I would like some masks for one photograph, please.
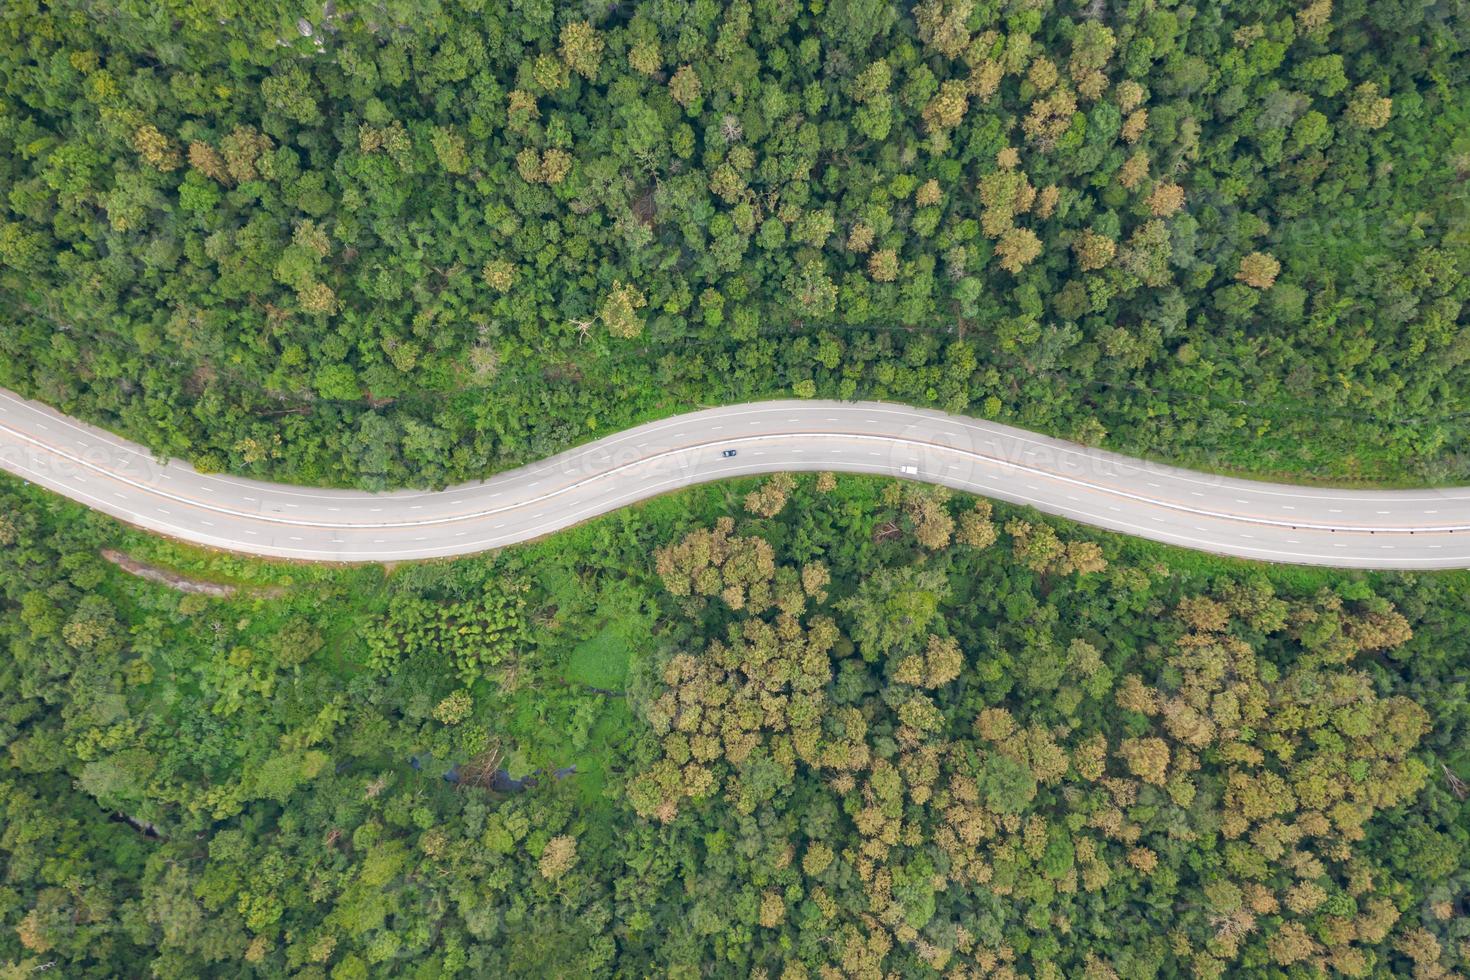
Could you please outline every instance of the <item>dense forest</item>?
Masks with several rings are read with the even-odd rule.
[[[277,565],[197,552],[135,532],[7,478],[0,495],[0,976],[463,977],[875,978],[1464,977],[1470,968],[1470,694],[1470,575],[1374,575],[1260,566],[1175,552],[914,484],[813,474],[700,488],[619,513],[532,545],[454,562],[351,569]],[[172,585],[137,577],[106,560],[101,549],[155,570],[168,569]]]
[[[1347,976],[1447,980],[1470,972],[1470,573],[1372,574],[1247,564],[1168,549],[919,484],[811,473],[723,483],[662,497],[531,544],[455,561],[350,568],[279,564],[190,550],[0,476],[0,978],[727,977],[754,980]],[[768,396],[890,399],[945,408],[1191,465],[1342,481],[1470,481],[1470,14],[1462,0],[660,0],[601,4],[545,0],[3,0],[0,4],[0,383],[207,469],[372,489],[474,478],[644,419],[699,405]]]
[[[1470,294],[1470,16],[1462,0],[920,0],[650,0],[638,3],[231,0],[6,0],[0,8],[0,382],[206,467],[361,486],[446,483],[537,456],[638,419],[717,401],[774,395],[868,397],[934,405],[1186,463],[1341,480],[1470,481],[1470,340],[1464,303]]]

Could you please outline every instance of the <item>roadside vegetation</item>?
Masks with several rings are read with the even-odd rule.
[[[1470,965],[1470,714],[1464,653],[1470,574],[1365,574],[1258,565],[1181,553],[927,487],[876,479],[813,475],[701,487],[646,503],[532,544],[455,562],[333,568],[222,557],[152,538],[8,479],[0,487],[0,968],[19,978],[50,967],[67,976],[736,976],[740,977],[1313,975],[1451,977]],[[242,586],[228,598],[187,593],[130,574],[99,557],[106,546],[180,573]]]
[[[427,486],[482,475],[646,418],[709,403],[777,395],[866,397],[935,405],[1184,464],[1315,479],[1438,482],[1470,481],[1470,363],[1465,310],[1470,218],[1470,20],[1455,0],[1255,0],[1227,3],[929,0],[907,5],[869,0],[667,0],[598,6],[544,0],[306,4],[12,0],[0,13],[0,382],[203,466],[312,483]]]

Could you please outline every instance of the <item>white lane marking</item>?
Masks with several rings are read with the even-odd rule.
[[[1346,556],[1328,561],[1323,553],[1285,551],[1279,547],[1223,547],[1219,540],[1204,539],[1118,520],[1111,525],[1116,529],[1150,535],[1164,543],[1276,562],[1298,560],[1302,563],[1367,568],[1452,568],[1465,565],[1464,556],[1433,560],[1422,557],[1388,557]],[[370,562],[448,556],[465,553],[448,545],[409,553],[400,548],[380,553],[364,552],[352,555],[312,548],[292,548],[282,545],[266,545],[257,553],[279,557],[315,560]],[[687,481],[680,476],[651,485],[643,485],[631,491],[608,498],[604,497],[586,506],[566,511],[538,527],[536,533],[543,534],[573,525],[589,517],[611,511],[655,493],[685,485]],[[967,486],[971,491],[1009,500],[1004,484],[972,480]],[[502,547],[506,542],[493,536],[466,543],[472,551]],[[759,466],[746,468],[744,472],[753,474],[763,472]],[[90,494],[78,493],[80,503],[93,498]]]
[[[1084,486],[1117,496],[1132,497],[1137,498],[1137,495],[1129,493],[1106,486],[1102,486],[1090,485],[1083,481],[1070,478],[1054,474],[1043,474],[1051,478]],[[1284,521],[1273,521],[1268,519],[1258,518],[1244,518],[1239,515],[1227,514],[1222,515],[1212,515],[1226,518],[1249,521],[1255,523],[1278,526],[1283,526],[1287,523]],[[1156,506],[1168,507],[1172,509],[1187,511],[1200,512],[1195,509],[1172,504],[1166,501],[1157,501],[1146,498],[1138,498],[1143,500]],[[919,440],[910,440],[899,437],[875,436],[871,436],[868,438],[882,439],[891,441],[910,442],[915,442]],[[196,479],[210,479],[207,477],[202,477],[196,474],[189,473],[181,467],[176,467],[180,477],[187,476]],[[998,487],[991,487],[987,490],[993,495],[997,495],[1003,498],[1008,497],[1008,492]],[[1460,528],[1454,528],[1447,527],[1443,528],[1420,528],[1412,529],[1428,532],[1442,532],[1455,530]],[[1397,532],[1401,533],[1411,530],[1408,528],[1377,528],[1381,533],[1386,532],[1390,533]],[[469,515],[458,515],[452,517],[442,518],[434,522],[438,523],[453,520],[459,520],[466,519]],[[982,458],[986,458],[984,453],[969,452],[962,450],[951,450]],[[1220,546],[1218,542],[1204,542],[1206,547],[1218,550]],[[987,461],[1000,465],[1015,465],[1013,464],[1007,464],[1005,460],[990,459]],[[141,487],[141,489],[147,490],[156,493],[164,493],[152,487]],[[1173,535],[1167,540],[1186,540],[1181,536]],[[166,479],[172,479],[175,474],[166,472],[162,475]],[[1321,529],[1325,530],[1327,528],[1314,528],[1312,525],[1308,524],[1303,526],[1308,530],[1317,529]],[[1272,552],[1263,550],[1259,553],[1273,558]],[[826,436],[831,436],[837,434],[827,433],[814,433],[811,435]],[[1086,458],[1086,454],[1076,453],[1072,453],[1080,458]],[[114,474],[107,474],[116,479],[126,479]],[[1218,486],[1221,481],[1217,479],[1210,482]],[[1356,530],[1351,528],[1337,528],[1337,530]],[[850,435],[849,438],[862,438],[862,436]],[[290,491],[282,491],[278,489],[274,492],[283,493],[287,493]],[[1274,557],[1288,557],[1288,556],[1277,554]],[[296,494],[296,496],[311,496],[307,494]],[[979,426],[968,426],[973,429],[979,429]],[[193,503],[186,498],[182,498],[187,503]],[[886,413],[889,414],[906,414],[898,412]],[[920,413],[927,418],[929,413]],[[287,523],[306,523],[304,522],[284,522]],[[1294,507],[1287,507],[1286,509],[1294,510]],[[684,482],[689,482],[687,476]],[[1155,531],[1154,535],[1162,533]],[[1203,481],[1189,481],[1198,483]],[[269,520],[273,518],[268,517],[264,519]],[[1298,556],[1310,558],[1312,556]],[[912,412],[908,412],[907,415],[912,415]],[[1072,452],[1069,450],[1061,450],[1067,452]],[[1437,496],[1443,497],[1445,495],[1442,494]],[[1298,526],[1294,522],[1292,526]],[[1033,441],[1031,440],[1021,440],[1024,441]],[[167,496],[173,496],[171,493]]]
[[[1247,482],[1236,478],[1206,475],[1162,464],[1150,463],[1108,452],[1067,445],[1056,440],[1003,424],[906,407],[891,407],[884,403],[863,405],[868,411],[911,419],[916,413],[926,420],[982,434],[987,438],[995,440],[1005,439],[1023,445],[1041,445],[1062,456],[1078,457],[1081,461],[1131,469],[1145,466],[1156,471],[1167,471],[1171,479],[1215,488],[1232,482],[1238,484]],[[1274,496],[1300,497],[1303,489],[1285,485],[1259,484],[1249,488],[1255,493]],[[1414,502],[1445,499],[1470,500],[1470,487],[1461,487],[1437,492],[1434,497],[1404,498]],[[1325,490],[1315,494],[1319,499],[1348,500],[1355,499],[1363,491],[1345,491],[1350,496],[1326,496],[1330,491]],[[868,422],[876,424],[877,420],[869,417]],[[1466,496],[1451,496],[1458,492]]]
[[[1462,560],[1455,558],[1434,560],[1428,564],[1409,565],[1427,560],[1384,556],[1373,559],[1347,557],[1326,562],[1324,554],[1285,552],[1278,548],[1246,548],[1239,548],[1243,557],[1260,556],[1266,560],[1299,559],[1307,563],[1340,565],[1345,564],[1351,567],[1384,567],[1395,566],[1443,568],[1452,567]],[[566,527],[640,499],[642,494],[665,491],[683,485],[680,478],[674,477],[655,485],[647,486],[567,512],[541,528],[540,533],[546,533]],[[1160,539],[1167,543],[1206,550],[1218,550],[1219,542],[1169,532],[1153,531],[1166,536]],[[489,549],[504,546],[499,537],[486,537],[466,544],[471,548]],[[1004,489],[1001,484],[988,484],[977,481],[973,484],[983,493],[1003,498]],[[403,557],[401,552],[395,551],[378,555],[366,554],[353,560],[363,561],[391,560]],[[461,553],[440,548],[422,552],[419,557],[440,557]],[[1150,529],[1118,520],[1115,524],[1120,529],[1142,532]],[[762,472],[759,468],[747,467],[745,472],[753,474]],[[341,555],[333,554],[325,557],[340,559]],[[318,555],[318,552],[303,552],[308,555]]]

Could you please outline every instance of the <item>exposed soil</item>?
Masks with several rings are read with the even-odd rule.
[[[230,597],[241,590],[238,586],[189,578],[174,571],[143,562],[112,549],[101,549],[102,557],[132,575],[173,588],[179,591],[216,597]],[[281,595],[285,590],[275,587],[250,590],[265,595]]]

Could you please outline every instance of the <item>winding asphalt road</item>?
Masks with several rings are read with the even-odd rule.
[[[680,487],[726,478],[779,471],[837,471],[909,478],[1016,503],[1106,529],[1209,552],[1265,561],[1381,569],[1470,568],[1470,488],[1398,491],[1355,491],[1282,485],[1228,478],[1145,462],[984,421],[882,402],[774,401],[708,409],[642,425],[485,481],[429,492],[373,493],[292,486],[197,472],[184,462],[160,462],[146,449],[0,388],[0,467],[40,486],[142,528],[208,547],[294,560],[349,562],[397,561],[469,554],[525,541]]]

